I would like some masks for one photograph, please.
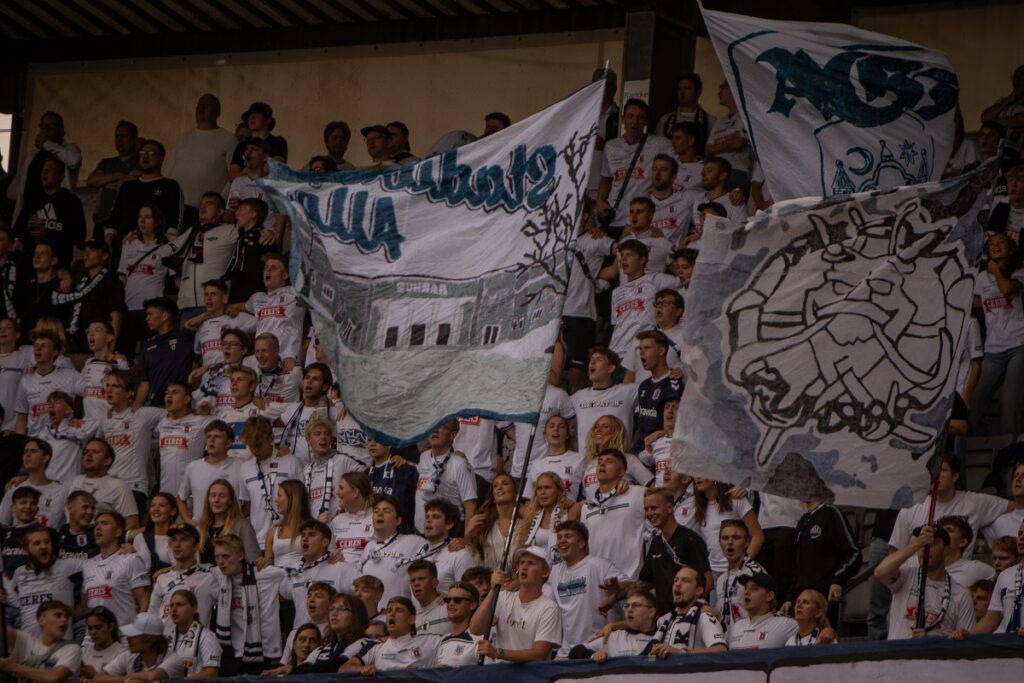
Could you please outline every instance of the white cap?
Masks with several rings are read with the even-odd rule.
[[[517,565],[524,554],[528,554],[538,558],[545,562],[550,568],[550,562],[547,550],[535,545],[520,548],[516,553],[514,559],[515,565]]]
[[[121,634],[127,637],[132,637],[144,635],[161,636],[164,632],[164,625],[161,619],[157,615],[150,613],[143,613],[136,616],[132,623],[121,628]]]

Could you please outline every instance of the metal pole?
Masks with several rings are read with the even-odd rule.
[[[516,498],[513,509],[509,528],[505,543],[500,568],[504,572],[507,566],[520,507],[526,487],[527,475],[537,428],[537,424],[534,423],[528,442]],[[493,622],[495,614],[500,586],[492,588],[497,593],[488,610],[487,627],[487,640],[491,640],[493,633]],[[479,655],[477,665],[483,665],[485,657]]]
[[[916,628],[924,628],[926,619],[925,610],[925,598],[930,550],[930,545],[924,547],[921,568],[916,618]],[[934,517],[937,499],[938,476],[932,482],[929,511],[926,525],[930,527],[934,522]]]
[[[7,604],[0,605],[0,649],[1,647],[0,656],[8,657],[10,652],[8,638],[6,612]],[[6,528],[0,530],[0,558],[3,558]],[[6,590],[4,583],[4,572],[2,567],[0,567],[0,592],[5,592]],[[4,673],[0,679],[4,681],[9,680],[9,675]]]

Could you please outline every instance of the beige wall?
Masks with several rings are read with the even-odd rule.
[[[1024,1],[976,1],[967,2],[939,2],[906,7],[861,9],[855,12],[853,22],[864,29],[881,32],[944,51],[949,56],[960,82],[960,101],[967,131],[977,130],[982,111],[1011,90],[1010,79],[1014,68],[1024,62]]]
[[[414,151],[424,152],[441,133],[460,128],[479,134],[485,113],[500,109],[517,121],[588,83],[593,69],[608,61],[621,74],[622,39],[620,30],[498,39],[231,56],[223,55],[169,59],[133,60],[33,66],[30,73],[30,99],[26,120],[33,131],[40,114],[50,108],[65,116],[68,139],[81,145],[84,158],[82,180],[101,158],[113,155],[113,128],[122,117],[136,122],[142,134],[171,146],[179,133],[193,126],[196,97],[209,90],[222,100],[221,126],[233,130],[239,116],[252,101],[263,100],[273,105],[278,133],[288,138],[291,165],[299,165],[322,151],[322,128],[326,122],[340,117],[357,127],[399,119],[410,125]],[[350,157],[357,163],[369,161],[358,133],[350,146]]]
[[[86,172],[111,151],[113,126],[120,117],[136,121],[143,134],[171,145],[179,132],[192,126],[194,100],[206,90],[219,94],[224,106],[221,124],[230,128],[251,100],[266,100],[274,106],[279,133],[289,138],[291,163],[297,166],[319,151],[323,123],[342,117],[355,127],[399,118],[412,127],[414,151],[424,151],[441,133],[460,128],[479,133],[484,113],[502,109],[518,120],[560,98],[587,81],[592,69],[608,61],[621,74],[622,32],[607,31],[407,45],[336,48],[298,52],[225,55],[36,66],[31,69],[28,121],[33,130],[40,113],[53,107],[66,117],[69,138],[82,146]],[[961,101],[968,130],[976,130],[981,111],[1008,90],[1013,67],[1024,62],[1024,42],[1019,35],[1024,23],[1024,2],[949,3],[857,10],[854,24],[942,50],[949,55],[961,81]],[[715,93],[723,75],[709,40],[699,39],[695,64],[705,81],[704,105],[714,113],[722,112]],[[356,163],[366,161],[365,150],[357,137],[349,150]]]

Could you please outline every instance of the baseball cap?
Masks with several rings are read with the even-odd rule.
[[[164,626],[162,621],[157,615],[147,612],[136,616],[132,623],[121,628],[121,633],[127,637],[132,637],[144,635],[158,636],[162,636],[164,631]]]
[[[84,243],[84,249],[96,249],[108,254],[110,253],[110,248],[105,240],[97,240],[89,240]]]
[[[398,128],[407,138],[409,135],[409,130],[406,124],[400,121],[395,120],[385,125],[390,129],[391,127]]]
[[[548,554],[546,550],[538,546],[534,545],[521,548],[515,553],[514,560],[514,565],[518,565],[523,555],[528,554],[542,560],[549,566]]]
[[[749,575],[741,576],[737,581],[744,586],[752,582],[765,589],[776,593],[778,592],[777,583],[767,572],[759,571]]]
[[[943,540],[946,545],[951,545],[951,539],[947,531],[942,526],[935,526],[935,537]],[[918,537],[923,527],[919,526],[913,529],[912,534],[914,537]]]
[[[167,534],[168,537],[172,538],[177,535],[187,535],[194,539],[198,543],[200,536],[198,531],[195,526],[181,523],[173,526],[168,529]]]
[[[388,138],[392,137],[390,130],[384,124],[376,124],[364,127],[359,131],[364,138],[371,132],[378,132]]]

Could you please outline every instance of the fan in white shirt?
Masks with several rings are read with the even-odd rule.
[[[654,595],[649,590],[638,588],[627,591],[623,608],[625,617],[624,628],[616,628],[605,638],[599,636],[593,639],[584,646],[574,648],[570,655],[572,659],[588,656],[598,663],[604,663],[609,657],[637,656],[649,654],[655,642],[657,612]]]
[[[72,368],[59,367],[55,364],[63,349],[63,345],[59,337],[48,331],[36,331],[31,334],[35,372],[22,375],[13,411],[17,414],[15,432],[37,437],[46,422],[48,406],[47,400],[52,391],[62,391],[73,396],[81,396],[83,382],[80,374]]]
[[[47,420],[38,436],[49,444],[53,452],[46,471],[47,476],[55,481],[68,482],[75,476],[81,473],[82,447],[87,440],[94,437],[100,428],[100,421],[91,419],[77,420],[74,416],[74,399],[68,394],[62,391],[54,391],[47,398],[48,411]]]
[[[122,681],[176,679],[185,678],[186,668],[184,661],[169,645],[165,637],[163,622],[153,615],[140,613],[122,627],[121,631],[128,641],[129,649],[104,666],[101,672],[92,679],[97,683],[118,683]]]
[[[56,600],[68,605],[74,604],[74,585],[69,576],[81,572],[81,560],[58,560],[50,530],[40,525],[32,525],[21,530],[21,536],[28,563],[17,568],[11,579],[4,587],[7,592],[7,605],[14,607],[17,611],[23,631],[37,638],[41,636],[37,614],[42,604],[49,600]]]
[[[625,582],[628,578],[606,559],[588,553],[589,534],[586,526],[577,521],[565,521],[555,527],[555,547],[561,560],[553,566],[545,587],[545,594],[555,601],[562,613],[562,632],[561,645],[556,657],[565,658],[575,646],[582,645],[609,622],[610,612],[601,609],[609,590],[614,595],[616,589],[601,589],[610,579]]]
[[[165,410],[154,407],[138,407],[133,406],[139,382],[131,372],[123,370],[113,370],[108,374],[106,382],[107,399],[111,409],[101,421],[100,434],[114,449],[115,459],[110,472],[119,477],[142,495],[148,494],[152,487],[151,475],[152,465],[151,447],[153,431],[166,414]]]
[[[291,455],[275,454],[273,430],[270,421],[262,417],[252,417],[245,422],[241,434],[242,441],[252,454],[252,458],[240,461],[238,474],[241,484],[238,494],[239,501],[248,503],[249,517],[256,534],[261,550],[264,549],[266,537],[271,527],[282,520],[276,506],[277,492],[281,482],[291,479],[301,479],[302,467],[298,459]]]
[[[674,248],[682,242],[689,230],[692,212],[692,203],[698,198],[699,194],[676,186],[680,165],[674,156],[666,154],[657,156],[654,161],[652,171],[652,188],[648,195],[654,205],[651,227],[659,230]]]
[[[449,586],[459,580],[467,570],[473,567],[476,563],[471,553],[465,547],[453,552],[449,547],[452,540],[451,533],[460,520],[460,509],[449,502],[441,499],[435,499],[427,502],[425,509],[423,533],[426,542],[423,548],[416,554],[416,559],[429,561],[436,567],[435,577],[438,582],[438,590],[444,594]],[[420,618],[416,624],[419,629]],[[420,606],[424,604],[421,599]]]
[[[609,561],[630,579],[635,579],[639,573],[644,554],[644,535],[642,531],[645,519],[644,504],[644,488],[640,486],[623,486],[626,469],[626,457],[617,449],[604,449],[598,454],[596,471],[598,486],[592,497],[574,505],[572,517],[583,522],[589,531],[590,547],[592,553]]]
[[[707,214],[706,205],[715,204],[725,212],[724,218],[729,225],[739,225],[745,222],[748,216],[746,203],[733,204],[734,195],[726,190],[726,183],[732,170],[729,162],[719,157],[705,158],[701,173],[701,188],[705,191],[693,204],[692,223],[690,235],[684,240],[684,244],[689,245],[698,241],[702,235]],[[695,244],[694,248],[700,247]]]
[[[555,415],[562,417],[569,427],[575,427],[575,410],[572,402],[565,390],[560,387],[549,384],[545,387],[545,393],[537,424],[543,426],[547,425],[549,418]],[[522,471],[526,450],[533,425],[528,423],[515,422],[512,430],[506,430],[506,435],[510,437],[516,442],[509,473],[517,479],[523,475]],[[531,461],[542,459],[547,453],[548,444],[541,434],[537,434],[534,440]]]
[[[352,472],[365,473],[365,466],[351,456],[337,452],[333,448],[334,437],[333,424],[325,419],[313,419],[306,426],[306,437],[312,456],[311,463],[303,469],[303,479],[309,498],[310,516],[323,522],[329,522],[338,509],[337,489],[342,475]]]
[[[169,622],[165,628],[165,635],[171,650],[181,658],[187,676],[197,679],[216,677],[219,672],[222,649],[213,631],[202,624],[199,616],[197,596],[188,588],[177,588],[172,594],[170,600]]]
[[[257,335],[254,344],[254,354],[243,361],[257,373],[256,397],[272,403],[293,403],[301,397],[303,371],[297,364],[289,370],[284,369],[280,353],[280,345],[277,336],[267,331]]]
[[[208,623],[212,605],[210,598],[210,585],[212,581],[211,566],[197,562],[199,541],[199,532],[194,526],[183,524],[171,527],[168,531],[168,544],[174,563],[169,570],[160,574],[155,579],[149,607],[149,612],[166,621],[171,618],[171,598],[176,591],[186,589],[192,592],[197,598],[196,612],[201,622]]]
[[[197,412],[204,415],[234,407],[234,398],[231,391],[231,371],[235,368],[240,367],[250,351],[250,342],[248,332],[231,327],[224,327],[221,332],[220,349],[221,361],[215,364],[194,369],[189,376],[189,383],[194,386],[198,383],[198,388],[192,392],[193,406]]]
[[[337,409],[330,404],[327,394],[333,382],[333,376],[328,366],[321,363],[314,363],[304,368],[302,380],[302,395],[300,401],[285,406],[276,424],[283,428],[275,444],[280,454],[290,454],[297,457],[303,467],[308,465],[311,457],[308,444],[305,438],[306,428],[311,420],[318,418],[334,421],[337,417]]]
[[[946,550],[951,544],[949,535],[942,527],[925,526],[915,529],[910,543],[885,557],[875,568],[874,577],[892,591],[892,603],[889,611],[888,628],[888,640],[928,637],[945,637],[961,630],[969,630],[975,626],[975,612],[969,591],[955,582],[945,569]],[[923,571],[925,575],[924,616],[919,618],[919,599]],[[909,561],[916,556],[917,563]]]
[[[756,558],[764,542],[764,535],[752,505],[744,498],[732,498],[732,489],[727,489],[728,485],[707,478],[694,478],[695,500],[694,527],[703,537],[708,548],[711,570],[716,575],[726,570],[727,562],[722,553],[719,538],[721,524],[724,519],[739,519],[745,524],[750,533],[750,540],[747,555]]]
[[[666,356],[666,363],[670,369],[682,367],[683,343],[683,327],[681,323],[685,307],[685,303],[681,294],[674,288],[667,288],[658,291],[655,296],[654,305],[655,326],[651,328],[664,334],[668,342],[668,350]],[[651,376],[651,372],[643,367],[639,354],[639,344],[634,347],[634,355],[626,364],[635,369],[636,374],[634,380],[638,385]]]
[[[442,639],[438,647],[436,659],[436,667],[453,667],[473,665],[477,664],[477,644],[480,638],[472,634],[469,629],[472,616],[479,604],[479,592],[472,583],[459,581],[452,585],[443,599],[451,629],[449,633]]]
[[[36,616],[39,638],[23,630],[17,630],[5,624],[5,639],[10,650],[8,657],[4,658],[3,670],[23,681],[35,681],[41,672],[49,675],[41,680],[66,681],[78,673],[81,662],[81,649],[77,644],[64,642],[66,630],[72,619],[72,607],[56,600],[47,600],[40,605]]]
[[[568,450],[567,445],[570,437],[568,421],[560,415],[550,415],[544,426],[545,455],[536,458],[537,453],[532,457],[527,475],[525,494],[530,495],[534,489],[538,478],[543,472],[552,472],[560,477],[565,487],[565,491],[571,501],[578,499],[582,481],[584,456],[580,453]]]
[[[128,530],[139,528],[139,514],[136,499],[129,485],[119,478],[108,473],[115,457],[113,448],[102,439],[94,438],[86,442],[83,452],[83,474],[76,476],[69,485],[68,490],[72,492],[81,490],[92,494],[98,506],[103,505],[117,512],[125,518]]]
[[[118,617],[118,623],[130,623],[134,615],[148,611],[151,594],[151,584],[147,568],[137,555],[121,553],[120,539],[126,528],[122,515],[111,512],[99,512],[96,517],[94,527],[95,541],[100,550],[99,555],[84,560],[82,565],[83,581],[82,587],[83,597],[88,608],[103,606],[111,610]]]
[[[419,634],[415,628],[417,611],[412,601],[405,597],[394,597],[389,600],[386,608],[388,633],[388,639],[377,645],[361,656],[354,656],[343,665],[340,672],[357,671],[364,677],[373,676],[379,671],[390,671],[410,669],[433,668],[441,636],[432,634]]]
[[[449,634],[451,627],[447,612],[447,608],[442,599],[442,595],[438,590],[438,578],[437,567],[430,560],[418,559],[410,563],[407,570],[412,601],[416,608],[415,630],[418,635],[431,634],[444,637]]]
[[[502,591],[501,587],[507,579],[504,572],[495,569],[491,578],[491,589],[472,617],[470,628],[473,635],[484,637],[477,645],[477,654],[487,658],[487,663],[506,662],[519,663],[548,660],[552,652],[560,646],[562,635],[561,613],[557,604],[543,594],[543,588],[551,573],[545,550],[529,545],[517,551],[512,563],[520,588],[514,592]],[[488,622],[492,606],[496,602],[492,621]]]
[[[721,652],[727,650],[725,629],[716,617],[704,609],[705,581],[701,571],[692,566],[684,565],[675,574],[672,589],[674,611],[659,618],[657,624],[658,628],[654,638],[657,642],[650,652],[662,660],[672,654]]]
[[[1024,461],[1019,461],[1014,465],[1011,483],[1011,497],[1016,508],[999,516],[985,531],[983,535],[990,546],[1000,537],[1009,536],[1015,538],[1019,527],[1024,520]]]
[[[118,625],[114,616],[109,610],[101,609],[90,612],[86,618],[85,623],[90,642],[83,643],[81,659],[81,678],[93,678],[108,663],[112,661],[127,650],[127,646],[113,637]]]
[[[620,238],[619,246],[631,240],[636,240],[645,245],[648,249],[647,259],[645,263],[644,272],[652,274],[664,274],[670,262],[675,243],[669,239],[661,229],[653,226],[653,221],[656,208],[653,200],[648,195],[631,199],[629,209],[630,223]],[[670,190],[670,176],[665,175],[667,185]],[[670,158],[664,155],[664,159]]]
[[[750,540],[749,532],[744,524],[738,520],[723,520],[719,533],[719,544],[722,554],[728,563],[726,569],[718,575],[715,585],[715,593],[717,601],[714,606],[720,615],[724,627],[728,629],[732,623],[747,617],[744,600],[744,584],[740,581],[743,577],[758,573],[766,573],[763,567],[747,557]]]
[[[159,490],[176,494],[180,490],[189,464],[203,457],[205,449],[205,428],[214,418],[192,414],[189,391],[186,385],[172,382],[168,384],[165,393],[165,405],[167,412],[154,429],[159,450],[160,480]]]
[[[52,458],[52,451],[48,443],[38,438],[28,438],[23,449],[22,464],[27,476],[15,478],[0,502],[0,523],[9,526],[13,524],[12,500],[14,491],[21,486],[29,486],[39,493],[37,520],[42,525],[57,529],[63,524],[65,513],[64,506],[68,489],[59,481],[54,481],[45,476]]]
[[[359,565],[359,574],[368,574],[380,580],[383,585],[383,599],[398,596],[408,597],[410,593],[406,568],[427,541],[417,534],[399,534],[398,530],[401,520],[399,504],[392,498],[384,496],[378,499],[373,508],[373,520],[374,538],[364,549]]]
[[[228,423],[234,431],[235,439],[231,449],[232,457],[247,458],[250,454],[241,441],[241,434],[245,421],[252,417],[262,416],[273,422],[279,417],[285,408],[285,404],[268,402],[254,397],[257,379],[256,373],[250,368],[244,365],[230,370],[230,387],[234,403],[232,407],[221,407],[214,412],[215,416]]]
[[[950,538],[950,543],[946,549],[945,560],[947,573],[959,584],[964,588],[969,590],[974,583],[980,580],[991,579],[995,573],[991,566],[983,562],[964,557],[964,550],[973,540],[973,532],[969,524],[961,517],[950,516],[940,518],[936,521],[937,525],[945,529]]]
[[[267,292],[255,292],[246,305],[246,311],[255,316],[257,334],[268,332],[276,336],[280,344],[280,352],[286,372],[290,371],[301,357],[301,345],[305,315],[305,309],[293,287],[287,284],[288,278],[288,267],[284,257],[274,254],[267,254],[264,258],[264,282]]]
[[[350,592],[353,582],[359,575],[357,568],[351,564],[343,562],[330,562],[331,531],[327,525],[317,520],[308,520],[300,526],[300,562],[296,565],[287,569],[289,575],[281,582],[280,591],[281,597],[292,601],[295,611],[294,623],[301,625],[308,621],[307,600],[307,593],[311,583],[324,583],[330,585],[338,592]]]
[[[435,498],[445,499],[462,509],[464,520],[472,517],[477,508],[477,485],[467,460],[453,450],[454,439],[459,430],[458,420],[452,420],[435,428],[427,438],[429,449],[422,453],[417,468],[419,472],[416,493],[416,510],[415,529],[422,529],[426,501]]]
[[[987,494],[956,490],[955,485],[960,476],[960,462],[953,453],[947,453],[942,456],[942,463],[936,488],[936,501],[933,518],[937,519],[948,516],[959,516],[965,518],[975,533],[985,535],[988,527],[1003,514],[1014,510],[1015,502]],[[899,511],[889,542],[890,548],[901,548],[911,543],[911,530],[927,524],[931,500],[930,496],[922,502]],[[975,543],[971,542],[964,550],[965,557],[973,555]]]
[[[588,367],[588,376],[591,386],[578,391],[571,396],[577,419],[577,432],[579,444],[582,450],[594,425],[601,416],[608,415],[618,418],[625,427],[627,443],[631,440],[633,423],[637,402],[638,385],[634,383],[614,384],[613,376],[622,360],[615,351],[602,348],[594,348],[590,355]]]
[[[798,629],[796,633],[787,640],[786,646],[824,645],[836,642],[836,632],[831,626],[827,618],[828,603],[824,595],[813,589],[806,589],[799,594],[794,603],[794,616]]]
[[[222,350],[222,331],[231,328],[239,329],[248,334],[252,334],[256,327],[256,319],[248,313],[240,312],[233,316],[227,315],[228,290],[224,280],[214,279],[203,283],[203,304],[207,311],[200,317],[189,321],[186,325],[189,329],[196,329],[194,352],[200,357],[201,367],[208,368],[224,361]]]
[[[112,325],[107,321],[95,321],[86,328],[86,339],[88,348],[93,355],[85,361],[81,371],[82,383],[82,398],[85,420],[98,420],[107,414],[109,405],[106,399],[106,377],[112,369],[129,370],[128,361],[122,356],[113,352],[113,347],[116,337]]]
[[[641,240],[632,237],[618,243],[618,264],[621,277],[620,284],[612,291],[611,318],[613,330],[609,346],[623,362],[628,363],[632,357],[637,333],[655,327],[654,303],[657,292],[675,286],[677,282],[676,277],[653,269],[658,263],[654,261],[649,269],[647,265],[651,255],[651,248]],[[625,380],[632,383],[635,369],[623,365],[627,371]],[[665,264],[671,249],[669,245],[665,257]]]
[[[477,416],[458,417],[459,428],[452,446],[456,452],[461,452],[469,464],[472,471],[479,480],[490,482],[494,477],[498,455],[498,433],[511,426],[508,422],[500,423],[490,419]]]
[[[229,450],[234,438],[234,432],[228,424],[220,420],[214,420],[205,427],[206,456],[188,464],[180,487],[177,493],[179,516],[188,523],[194,524],[202,509],[209,487],[215,480],[222,479],[228,481],[236,492],[242,490],[240,471],[241,459],[229,457]]]
[[[647,487],[654,477],[637,456],[626,452],[631,443],[631,438],[623,422],[615,416],[605,415],[597,419],[585,441],[584,459],[581,464],[582,474],[581,487],[583,499],[592,498],[599,487],[597,472],[597,454],[606,449],[615,449],[623,452],[626,462],[625,480],[629,483]]]
[[[773,578],[766,573],[760,572],[741,578],[744,589],[744,604],[748,617],[733,622],[728,631],[728,650],[739,650],[762,649],[783,647],[799,630],[797,623],[793,619],[774,615],[773,608],[776,599],[777,587]]]
[[[339,481],[337,493],[338,503],[338,513],[331,521],[330,525],[333,539],[332,550],[334,557],[358,567],[364,547],[373,539],[372,511],[373,491],[369,478],[364,472],[350,472],[342,475]]]

